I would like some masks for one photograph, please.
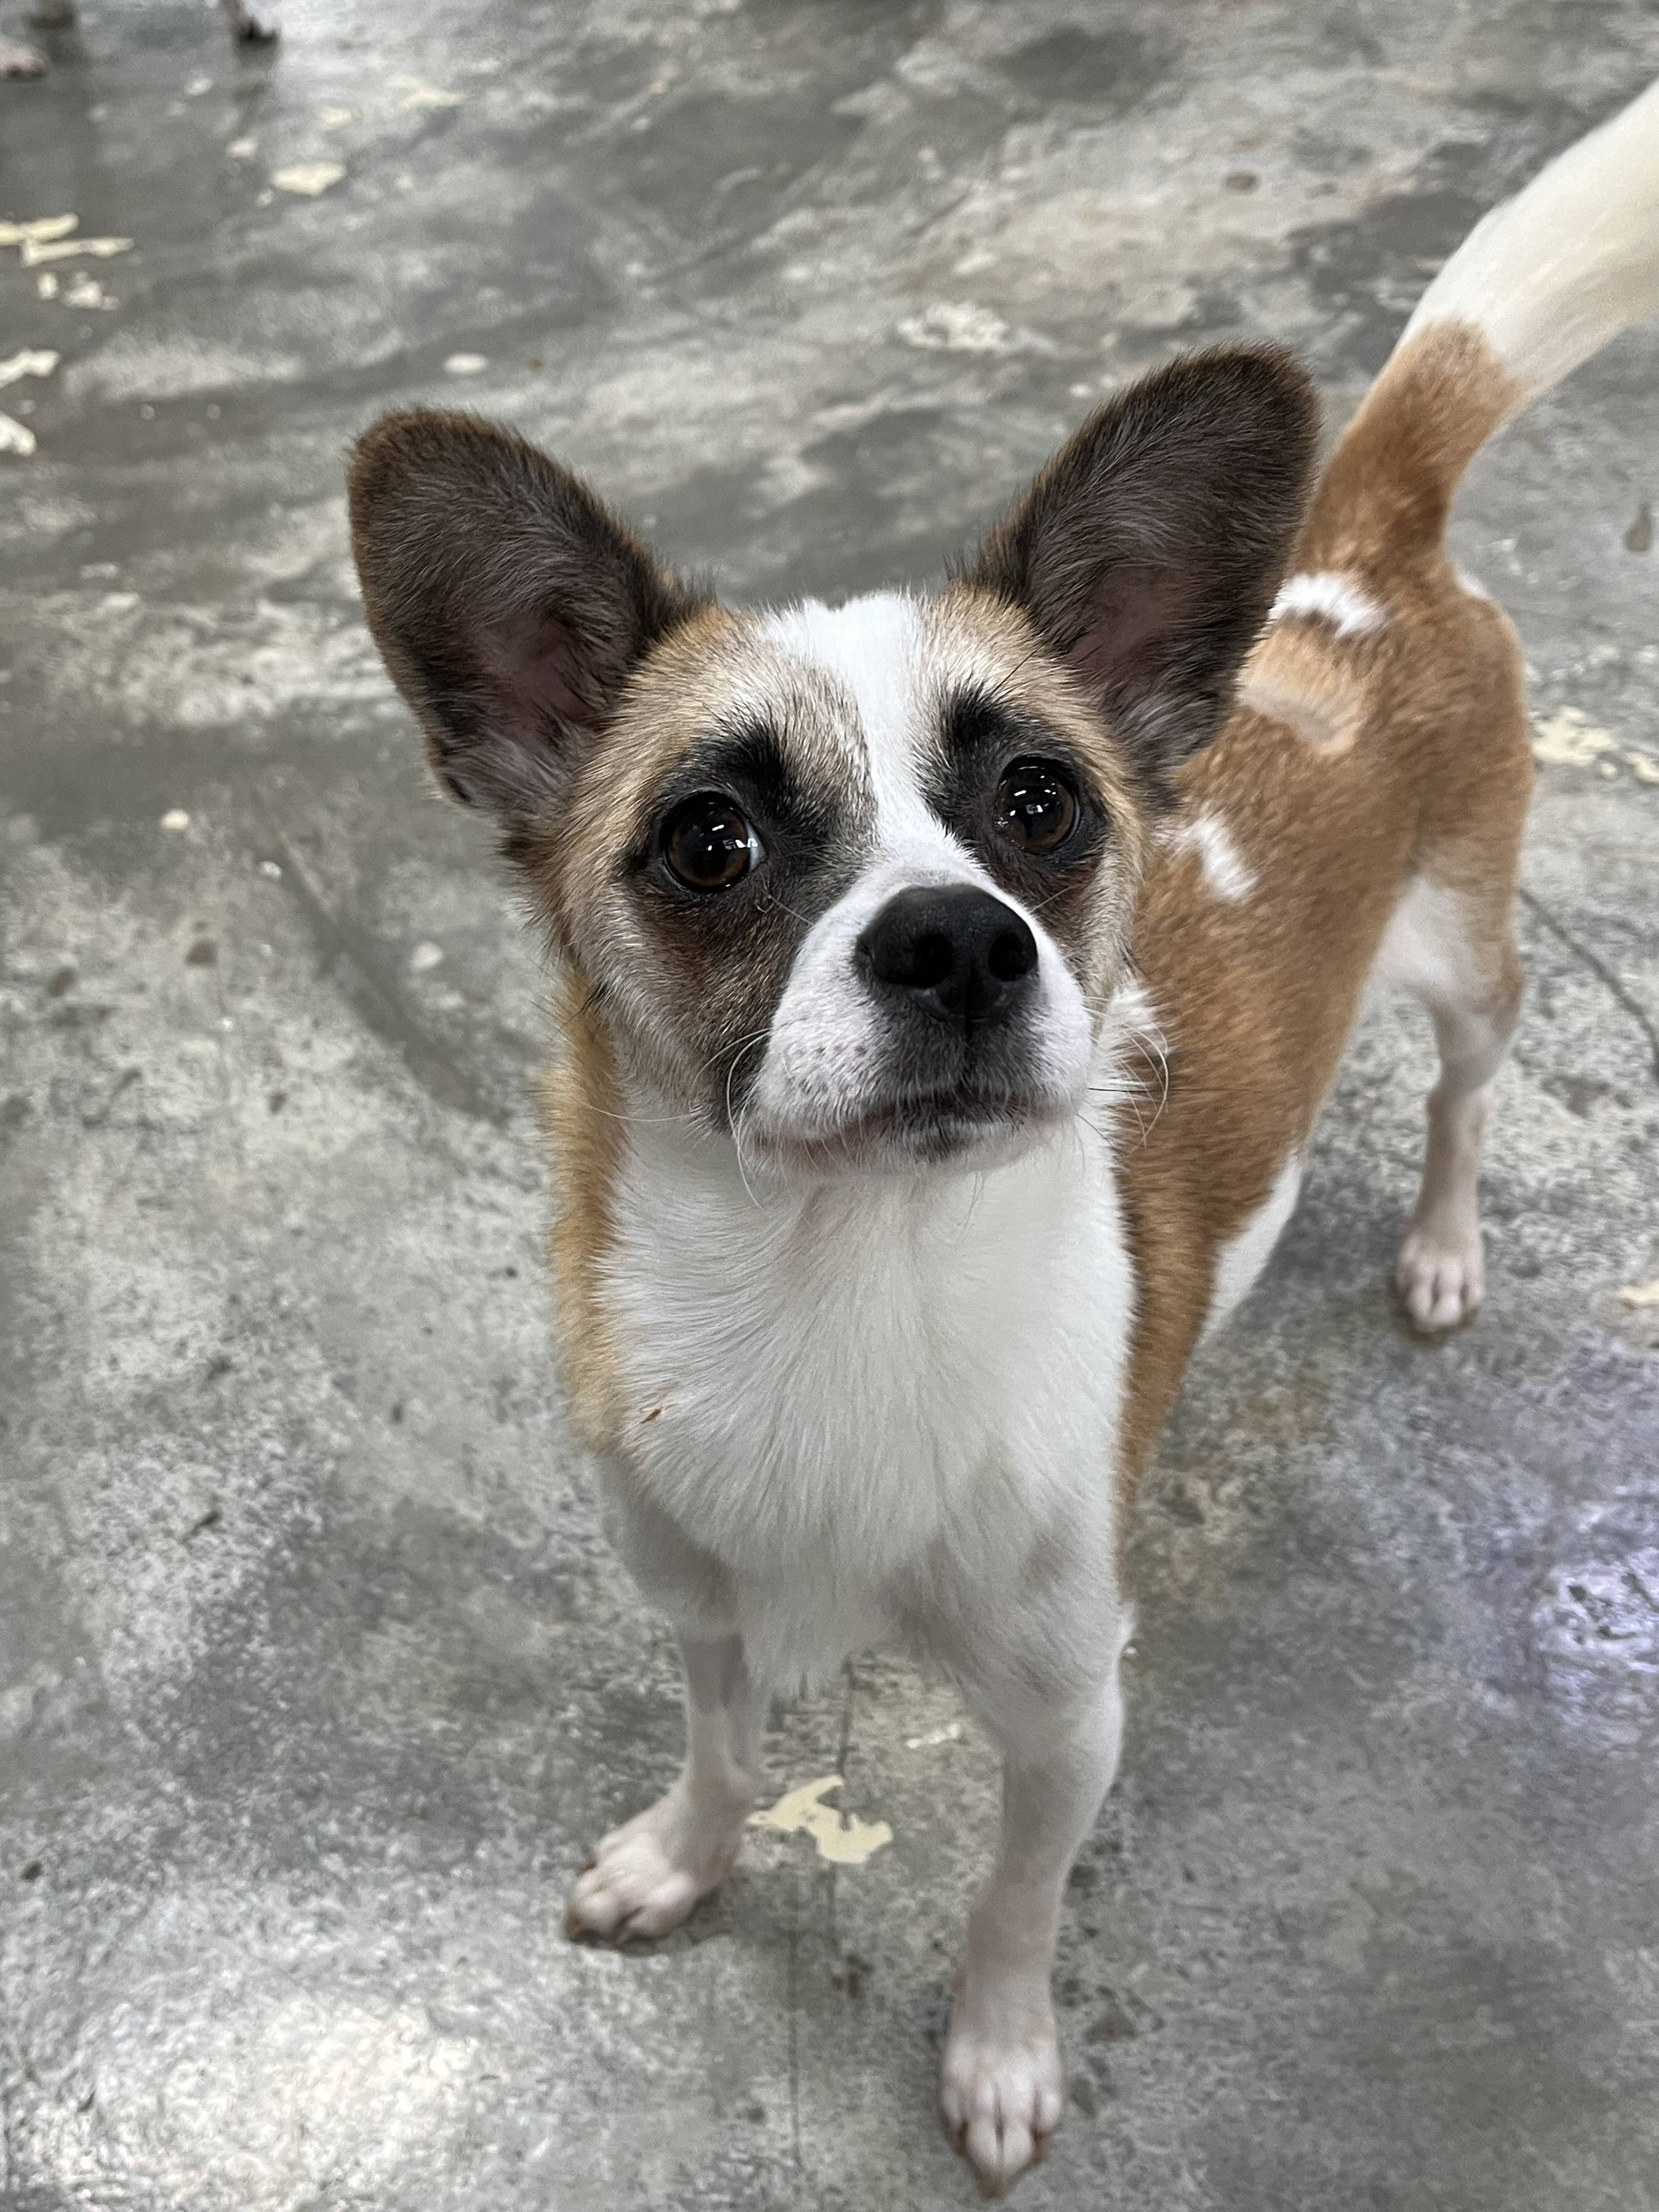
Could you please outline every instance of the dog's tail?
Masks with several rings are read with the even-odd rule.
[[[1455,488],[1469,462],[1494,431],[1624,330],[1659,309],[1659,82],[1559,157],[1516,196],[1486,216],[1437,274],[1417,307],[1387,365],[1335,450],[1316,497],[1297,561],[1300,568],[1364,574],[1438,548]]]

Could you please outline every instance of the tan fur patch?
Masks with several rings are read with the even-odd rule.
[[[1277,626],[1250,665],[1247,703],[1177,781],[1190,806],[1218,811],[1252,858],[1257,887],[1244,908],[1194,896],[1190,872],[1156,860],[1141,890],[1134,948],[1169,1051],[1168,1099],[1122,1161],[1125,1199],[1139,1290],[1121,1476],[1133,1492],[1206,1317],[1218,1253],[1266,1200],[1287,1153],[1304,1146],[1335,1071],[1387,923],[1407,881],[1425,872],[1463,891],[1493,973],[1510,973],[1509,926],[1531,773],[1518,642],[1502,611],[1462,591],[1437,538],[1457,473],[1518,395],[1475,333],[1431,328],[1390,365],[1333,457],[1298,557],[1301,566],[1361,577],[1390,607],[1386,630],[1346,641],[1313,623]],[[1164,1073],[1148,1061],[1144,1086],[1156,1106]],[[1259,710],[1279,689],[1279,719]]]
[[[1339,754],[1352,746],[1367,711],[1369,688],[1356,651],[1365,641],[1337,640],[1302,623],[1276,624],[1268,629],[1247,663],[1239,683],[1239,702],[1289,726],[1317,751]]]
[[[696,736],[757,692],[762,673],[743,618],[711,604],[682,623],[629,679],[601,745],[577,780],[560,817],[532,824],[523,841],[521,860],[542,909],[555,919],[561,941],[569,943],[574,917],[604,900],[618,841],[618,824],[630,820]]]
[[[651,895],[628,856],[652,839],[664,791],[695,749],[758,723],[777,729],[792,767],[805,782],[839,792],[856,811],[857,763],[836,732],[836,702],[811,673],[790,662],[761,635],[758,618],[708,606],[677,629],[629,678],[601,743],[583,765],[563,803],[527,823],[514,849],[536,911],[563,957],[607,983],[606,1009],[598,1016],[622,1058],[617,1069],[626,1090],[640,1082],[680,1109],[703,1112],[717,1127],[733,1052],[764,1027],[810,919],[780,896],[710,910],[697,925]]]
[[[949,586],[929,609],[933,636],[942,642],[953,633],[971,638],[976,649],[975,664],[963,670],[963,678],[987,673],[1040,720],[1063,735],[1089,768],[1115,818],[1128,825],[1133,854],[1138,860],[1145,833],[1139,796],[1124,755],[1089,699],[1082,681],[1068,666],[1045,651],[1026,617],[1009,602],[965,582]]]
[[[589,1004],[585,982],[568,969],[561,978],[556,1024],[562,1045],[562,1058],[544,1082],[542,1110],[554,1194],[550,1245],[562,1374],[573,1423],[586,1447],[601,1453],[615,1447],[625,1417],[621,1371],[604,1298],[604,1275],[614,1235],[614,1188],[624,1145],[622,1097],[607,1032]]]
[[[1296,557],[1297,570],[1334,570],[1373,582],[1397,564],[1439,549],[1453,491],[1473,457],[1502,422],[1524,405],[1526,395],[1477,329],[1449,321],[1427,326],[1393,356],[1346,430],[1322,477]]]

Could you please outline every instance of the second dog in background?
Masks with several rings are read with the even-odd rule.
[[[278,27],[266,7],[250,4],[250,0],[217,0],[235,40],[244,44],[268,44],[278,37]],[[48,66],[47,57],[34,46],[0,39],[0,78],[29,78],[44,74]],[[76,0],[38,0],[27,20],[40,29],[64,29],[77,21]]]

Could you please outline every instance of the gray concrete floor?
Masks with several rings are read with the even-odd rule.
[[[848,1808],[896,1832],[865,1866],[832,1869],[801,1838],[763,1837],[723,1895],[648,1955],[570,1948],[561,1894],[586,1842],[670,1773],[678,1732],[671,1654],[601,1541],[546,1357],[533,1085],[545,982],[477,835],[425,793],[410,728],[362,631],[342,523],[346,441],[389,402],[460,400],[525,424],[738,596],[926,576],[1114,381],[1196,339],[1275,336],[1307,351],[1338,414],[1354,402],[1428,271],[1485,206],[1659,70],[1659,17],[1641,0],[1090,5],[1090,0],[579,0],[553,7],[293,0],[274,53],[235,55],[204,6],[91,0],[43,83],[0,86],[0,216],[76,214],[130,253],[0,268],[0,345],[63,356],[0,395],[38,450],[0,457],[0,1158],[6,1399],[0,1414],[0,2200],[9,2212],[953,2207],[972,2193],[932,2117],[945,1978],[993,1814],[992,1764],[942,1687],[875,1655],[774,1727],[776,1789],[840,1769]],[[1618,1296],[1659,1273],[1659,610],[1648,504],[1659,499],[1659,332],[1628,337],[1485,457],[1461,506],[1456,550],[1520,620],[1547,732],[1522,922],[1534,981],[1486,1176],[1492,1286],[1479,1325],[1437,1349],[1407,1340],[1385,1284],[1412,1186],[1428,1041],[1401,1010],[1369,1015],[1325,1123],[1307,1196],[1265,1283],[1194,1372],[1139,1516],[1132,1724],[1123,1778],[1076,1875],[1059,1977],[1073,2108],[1026,2205],[1288,2212],[1637,2212],[1658,2204],[1659,1312]],[[345,174],[314,198],[272,179],[319,161]]]

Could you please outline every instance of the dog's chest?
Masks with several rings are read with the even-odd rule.
[[[838,1582],[879,1585],[939,1547],[1018,1542],[1080,1486],[1109,1497],[1130,1304],[1129,1276],[1107,1147],[1091,1133],[1068,1133],[1015,1164],[979,1176],[920,1184],[890,1178],[826,1188],[804,1199],[750,1198],[728,1158],[647,1132],[632,1149],[618,1199],[608,1304],[629,1407],[622,1446],[630,1466],[689,1537],[740,1572],[776,1581],[808,1557]]]

